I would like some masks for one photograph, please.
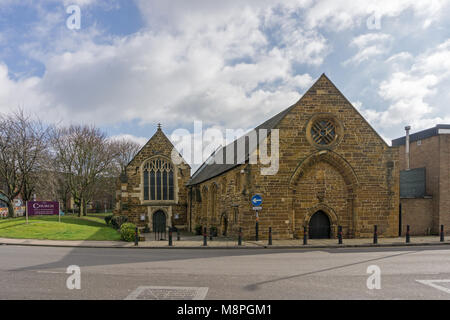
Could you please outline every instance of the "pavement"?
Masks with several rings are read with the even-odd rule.
[[[343,239],[343,244],[338,244],[338,239],[308,239],[308,244],[303,246],[303,240],[273,240],[272,245],[268,245],[268,240],[255,241],[247,240],[242,241],[242,245],[238,246],[237,240],[228,238],[215,238],[211,241],[208,237],[207,247],[203,246],[203,241],[202,236],[190,236],[182,237],[180,241],[176,241],[176,235],[173,240],[173,245],[169,247],[167,239],[158,241],[152,240],[152,236],[147,236],[145,241],[140,241],[137,247],[133,242],[113,241],[74,241],[52,240],[20,239],[0,238],[0,245],[17,245],[40,246],[69,247],[100,248],[162,248],[207,249],[224,249],[228,248],[245,249],[272,248],[280,249],[289,248],[337,248],[360,247],[379,247],[402,246],[450,245],[450,236],[444,242],[440,242],[439,236],[423,236],[411,237],[410,242],[407,244],[404,237],[392,238],[378,238],[378,244],[373,244],[373,239],[369,238],[357,239]]]
[[[110,299],[114,300],[131,299],[147,300],[164,299],[195,299],[220,300],[223,305],[230,305],[226,300],[250,300],[246,304],[257,304],[259,300],[300,299],[359,299],[382,300],[409,299],[450,299],[450,246],[441,245],[357,248],[299,249],[268,248],[263,250],[255,250],[249,247],[240,250],[228,249],[197,250],[193,249],[127,250],[116,248],[100,248],[36,247],[17,245],[2,245],[0,249],[0,299]],[[74,277],[78,268],[78,284]],[[178,305],[183,306],[185,302],[179,300]]]

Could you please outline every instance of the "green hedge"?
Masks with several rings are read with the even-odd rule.
[[[107,215],[109,216],[105,216],[104,219],[106,223],[107,224],[109,225],[113,217],[113,215]]]
[[[128,217],[126,216],[113,216],[110,221],[111,225],[116,229],[120,229],[122,224],[126,223],[128,221]]]
[[[136,225],[132,223],[123,223],[120,228],[120,232],[121,240],[129,242],[131,242],[135,241],[135,231]],[[138,231],[138,237],[139,235],[139,229]]]

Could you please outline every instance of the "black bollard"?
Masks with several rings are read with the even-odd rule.
[[[440,242],[444,242],[444,225],[441,225],[440,232]]]
[[[406,243],[410,243],[410,227],[411,226],[407,225],[406,236]]]
[[[207,246],[207,229],[208,228],[204,227],[203,238],[203,246]]]
[[[374,231],[373,240],[373,244],[377,244],[378,242],[377,226],[378,225],[374,225]]]
[[[342,226],[338,226],[338,244],[342,244],[343,242],[342,230]]]
[[[272,229],[273,228],[269,227],[269,232],[268,245],[272,245]]]
[[[239,228],[238,241],[238,245],[241,246],[242,244],[242,228]]]
[[[305,225],[304,230],[303,241],[303,245],[307,245],[307,236],[308,236],[307,232],[307,228]]]
[[[169,236],[168,245],[171,246],[173,245],[172,236],[173,236],[172,232],[173,233],[172,227],[169,227]]]
[[[136,226],[135,231],[135,246],[138,246],[139,238],[138,233],[138,229]]]

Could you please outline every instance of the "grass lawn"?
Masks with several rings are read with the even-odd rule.
[[[102,212],[100,213],[88,213],[88,218],[89,216],[92,217],[98,217],[104,219],[104,217],[111,215],[113,215],[113,213],[111,212],[105,212],[107,213]]]
[[[0,237],[9,238],[37,239],[60,240],[120,240],[120,234],[114,229],[106,224],[103,218],[93,216],[81,217],[67,215],[61,217],[61,222],[58,222],[58,216],[37,216],[29,218],[29,223],[27,226],[25,217],[9,219],[0,219]]]

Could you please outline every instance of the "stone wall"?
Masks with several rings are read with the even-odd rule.
[[[213,226],[217,227],[219,235],[223,235],[225,231],[227,235],[237,235],[240,226],[244,228],[246,224],[244,215],[248,215],[249,199],[249,194],[247,189],[248,183],[246,183],[246,173],[241,172],[246,165],[242,165],[227,172],[204,183],[192,187],[192,200],[188,205],[188,213],[192,212],[192,231],[198,226],[207,227],[208,229]]]

